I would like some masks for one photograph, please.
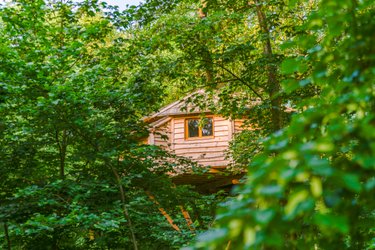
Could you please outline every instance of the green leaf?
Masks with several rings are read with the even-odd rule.
[[[342,233],[343,234],[348,233],[350,228],[346,217],[329,214],[315,214],[314,217],[314,221],[316,225],[325,230],[328,232],[331,230]]]
[[[292,216],[296,211],[297,206],[308,198],[309,194],[306,190],[300,190],[290,195],[289,199],[288,197],[288,202],[286,206],[285,207],[285,212],[288,217]]]
[[[281,72],[286,75],[288,75],[292,74],[296,72],[303,73],[307,71],[307,65],[303,62],[301,58],[288,58],[284,60],[281,65]]]
[[[322,195],[323,191],[322,182],[320,178],[318,177],[312,177],[310,182],[311,192],[314,196],[315,197],[320,197]]]
[[[299,88],[298,81],[294,79],[287,79],[283,80],[281,84],[285,92],[289,94],[293,92],[294,91]]]
[[[225,229],[213,229],[198,236],[198,240],[206,242],[223,241],[224,241],[226,234],[227,236],[228,231]]]
[[[359,180],[359,176],[355,174],[351,174],[347,173],[349,174],[343,174],[342,179],[344,183],[345,186],[350,190],[356,192],[360,192],[362,189],[362,185],[360,181]]]
[[[270,196],[276,196],[282,194],[283,189],[282,188],[280,185],[274,184],[273,185],[269,185],[259,188],[261,189],[257,192],[261,195]]]
[[[268,224],[272,219],[275,215],[275,211],[271,209],[266,209],[268,210],[256,210],[255,213],[255,219],[257,223],[264,225],[264,224]]]

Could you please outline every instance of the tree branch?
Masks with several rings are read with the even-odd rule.
[[[250,85],[230,70],[225,67],[224,66],[214,62],[212,62],[213,64],[218,66],[229,73],[230,74],[237,80],[239,81],[246,86],[258,97],[263,101],[264,101],[264,98]]]

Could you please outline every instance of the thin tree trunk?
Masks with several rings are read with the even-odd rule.
[[[205,66],[205,71],[206,81],[207,83],[211,83],[214,81],[213,70],[213,62],[210,51],[208,49],[205,45],[203,49],[202,47],[201,57],[202,55],[203,60],[205,63],[204,68]]]
[[[5,221],[3,225],[4,229],[4,233],[7,243],[7,249],[10,250],[11,250],[11,243],[9,235],[8,225]]]
[[[207,83],[212,83],[214,79],[213,68],[213,62],[211,54],[207,47],[204,45],[203,45],[201,53],[202,58],[205,65],[204,64],[206,79]],[[198,11],[198,15],[200,19],[203,19],[207,17],[207,12],[205,12],[204,8],[206,8],[207,4],[206,0],[201,0],[201,2],[202,8],[199,8]]]
[[[126,207],[126,203],[125,194],[122,183],[121,184],[121,179],[117,171],[114,167],[111,167],[111,168],[116,179],[117,180],[120,192],[121,202],[122,200],[123,211],[124,215],[127,220],[129,228],[131,235],[134,250],[138,250],[138,246],[137,241],[135,235],[134,228],[132,224],[128,210]]]
[[[271,109],[270,109],[273,128],[273,131],[276,131],[282,128],[283,124],[281,105],[282,100],[280,96],[278,96],[281,88],[279,80],[277,74],[277,67],[274,65],[272,65],[273,53],[270,38],[270,33],[266,17],[264,12],[262,8],[262,4],[257,0],[254,1],[258,20],[262,35],[263,50],[263,54],[265,55],[268,60],[268,64],[266,68],[267,72],[267,91],[270,99],[271,105]]]
[[[60,163],[59,168],[59,173],[60,179],[64,179],[65,177],[65,164],[67,147],[68,141],[67,142],[68,138],[67,130],[63,129],[65,130],[62,131],[61,140],[60,139],[58,130],[56,130],[55,135],[56,142],[58,146],[59,152]]]

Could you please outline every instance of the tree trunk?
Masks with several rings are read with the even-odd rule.
[[[7,250],[11,250],[11,243],[9,235],[8,225],[5,221],[3,225],[4,229],[4,235],[6,239],[7,243]]]
[[[206,80],[207,83],[212,83],[214,79],[213,68],[213,62],[210,51],[209,50],[207,47],[208,46],[203,45],[202,47],[201,54],[202,60],[203,58],[205,72]],[[207,4],[207,3],[205,0],[201,0],[201,2],[202,8],[199,8],[198,11],[198,15],[200,19],[203,19],[207,17],[207,12],[205,12],[204,8],[206,8]]]
[[[199,18],[203,19],[207,17],[207,13],[205,12],[204,8],[206,8],[207,4],[205,0],[201,0],[201,2],[202,8],[199,8],[198,10],[198,14]]]
[[[132,224],[128,210],[126,207],[126,203],[125,194],[122,183],[121,184],[121,179],[117,171],[114,167],[111,167],[111,168],[116,179],[118,183],[118,188],[119,186],[121,200],[123,208],[123,213],[128,223],[129,228],[131,235],[134,250],[138,250],[138,246],[137,241],[135,235],[134,228]]]
[[[64,129],[62,132],[61,138],[60,140],[59,132],[60,131],[56,130],[55,135],[56,142],[58,146],[59,152],[60,163],[59,168],[59,173],[60,179],[64,179],[65,177],[65,166],[66,154],[68,142],[68,135],[67,130]]]
[[[271,112],[272,127],[273,131],[277,131],[283,127],[282,111],[281,107],[282,99],[278,95],[281,89],[280,83],[277,74],[277,67],[272,63],[273,57],[273,53],[270,38],[270,32],[269,30],[266,16],[262,8],[262,4],[257,0],[254,1],[258,20],[261,31],[263,47],[263,53],[267,59],[268,63],[266,67],[267,73],[267,90],[271,105],[270,114]]]

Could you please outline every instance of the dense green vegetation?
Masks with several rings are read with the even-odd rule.
[[[375,249],[375,99],[375,38],[375,4],[368,0],[314,0],[228,1],[148,0],[139,6],[133,6],[122,12],[104,3],[89,1],[17,0],[0,8],[0,226],[0,245],[2,249],[177,249],[184,247],[191,249]],[[246,168],[248,173],[231,194],[201,195],[188,186],[174,186],[168,176],[175,166],[195,167],[193,163],[155,147],[139,144],[149,131],[141,118],[164,105],[198,89],[204,89],[209,97],[196,96],[189,101],[229,118],[244,118],[258,130],[240,133],[232,143],[230,152],[236,161],[233,171]],[[194,230],[189,229],[180,209],[187,209],[194,222]],[[165,210],[179,229],[174,228],[160,212],[160,207]]]

